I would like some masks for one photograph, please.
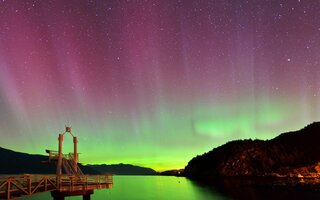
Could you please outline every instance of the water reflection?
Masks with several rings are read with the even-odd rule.
[[[231,199],[242,200],[279,200],[288,199],[292,200],[297,199],[320,199],[320,187],[316,184],[310,184],[306,185],[296,184],[297,182],[289,184],[284,184],[289,182],[286,180],[278,181],[267,179],[224,179],[216,182],[206,183],[198,182],[194,182],[201,187],[206,188],[210,191],[215,195],[219,194],[225,198]]]
[[[149,199],[160,200],[168,199],[187,200],[198,200],[217,199],[215,200],[225,199],[221,196],[213,193],[209,190],[195,184],[191,181],[185,178],[181,177],[150,176],[116,176],[114,182],[114,187],[112,190],[108,191],[106,196],[104,191],[97,191],[95,197],[100,197],[105,196],[109,197],[108,199],[118,200],[122,199],[135,200],[145,200]]]
[[[114,176],[114,187],[111,189],[105,190],[95,190],[91,198],[93,200],[107,199],[110,200],[163,200],[171,199],[178,200],[206,200],[210,199],[217,200],[222,200],[227,199],[218,193],[213,192],[212,188],[208,187],[204,187],[194,182],[182,177],[152,176]],[[36,200],[51,199],[50,192],[41,194],[25,198],[31,200]],[[81,195],[76,197],[67,197],[64,199],[77,200],[82,200]]]

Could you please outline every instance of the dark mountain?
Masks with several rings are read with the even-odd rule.
[[[48,156],[40,155],[35,155],[18,152],[6,149],[0,147],[0,174],[24,174],[22,173],[29,174],[55,174],[56,172],[56,166],[53,164],[46,163],[47,160],[48,162]],[[97,172],[92,169],[87,167],[80,164],[79,165],[81,169],[84,173],[93,174],[98,174],[98,172]]]
[[[55,173],[55,167],[41,162],[48,160],[48,156],[36,155],[32,155],[24,153],[16,152],[11,150],[5,149],[0,147],[0,174],[10,174],[31,173],[42,173],[46,174],[51,173],[51,174]]]
[[[315,122],[298,131],[284,133],[273,139],[265,141],[259,140],[241,140],[229,142],[202,155],[194,158],[189,162],[184,171],[184,175],[191,178],[205,179],[209,179],[213,177],[226,176],[282,176],[299,177],[303,176],[314,177],[320,172],[320,152],[320,122]]]
[[[104,164],[100,165],[86,165],[86,167],[88,167],[102,174],[111,173],[111,174],[122,175],[156,175],[157,173],[157,172],[150,168],[141,167],[127,164],[117,164],[107,165]]]
[[[14,151],[6,149],[0,147],[0,174],[56,174],[56,166],[52,164],[45,163],[43,162],[48,160],[48,156],[38,155],[33,155]],[[157,173],[154,170],[147,168],[130,165],[121,164],[109,165],[85,165],[79,164],[82,171],[86,174],[97,174],[106,173],[115,174],[138,175],[152,175]]]

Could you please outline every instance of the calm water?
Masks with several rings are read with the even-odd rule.
[[[93,195],[91,197],[92,200],[166,200],[170,199],[179,200],[209,200],[207,199],[220,200],[227,199],[216,192],[211,188],[202,187],[202,186],[185,178],[181,177],[153,176],[114,176],[114,187],[110,189],[95,190]],[[50,193],[42,193],[29,197],[25,197],[24,199],[32,200],[36,200],[51,199]],[[67,197],[64,199],[76,200],[80,200],[83,198],[80,196],[76,197]]]
[[[192,181],[182,177],[152,176],[114,176],[114,187],[110,189],[96,190],[91,197],[92,200],[172,200],[230,200],[234,199],[239,200],[279,200],[288,199],[292,200],[297,199],[320,199],[320,184],[316,184],[311,187],[293,187],[272,185],[267,187],[265,184],[256,184],[253,187],[252,180],[234,179],[236,180],[224,180],[221,184],[215,185],[208,185]],[[50,193],[43,193],[22,199],[30,200],[39,200],[52,199]],[[66,197],[65,200],[82,200],[82,195],[77,197]],[[263,180],[255,179],[254,183],[260,182]]]

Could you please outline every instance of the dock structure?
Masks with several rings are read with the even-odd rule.
[[[64,200],[65,197],[72,196],[83,196],[83,200],[89,200],[95,189],[101,189],[112,188],[113,184],[113,175],[85,175],[78,166],[79,155],[78,157],[77,146],[78,140],[71,132],[71,127],[66,127],[66,131],[58,136],[59,144],[58,151],[46,150],[49,154],[49,158],[48,162],[57,164],[57,168],[56,175],[50,175],[32,174],[0,176],[0,199],[14,199],[28,195],[28,196],[44,192],[50,192],[54,200]],[[73,137],[74,149],[74,153],[64,154],[62,152],[63,137],[65,133],[70,133]]]

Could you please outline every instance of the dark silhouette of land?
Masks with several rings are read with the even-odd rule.
[[[43,162],[48,160],[48,156],[38,155],[33,155],[14,151],[3,148],[0,147],[0,174],[56,174],[56,166],[51,164],[45,163]],[[79,164],[79,166],[85,174],[106,174],[129,175],[154,175],[157,173],[153,169],[147,168],[131,165],[122,164],[104,165],[85,165]]]
[[[167,170],[159,173],[159,175],[168,176],[182,176],[183,172],[183,169],[174,169],[170,170]]]
[[[55,166],[43,163],[43,161],[49,160],[47,156],[37,155],[33,155],[14,151],[6,149],[0,147],[0,174],[14,174],[27,173],[48,174],[54,174],[55,172]]]
[[[104,164],[100,165],[86,165],[86,167],[88,167],[98,172],[99,173],[104,174],[108,173],[120,175],[156,175],[157,173],[156,171],[150,168],[140,167],[128,164],[124,164],[120,163],[122,164],[116,164],[108,165]]]
[[[273,177],[310,177],[319,177],[320,171],[320,122],[315,122],[300,130],[281,134],[273,139],[265,141],[261,140],[245,140],[231,141],[204,154],[196,157],[191,160],[185,168],[184,176],[195,179],[211,179],[219,177],[264,177],[268,176]]]

